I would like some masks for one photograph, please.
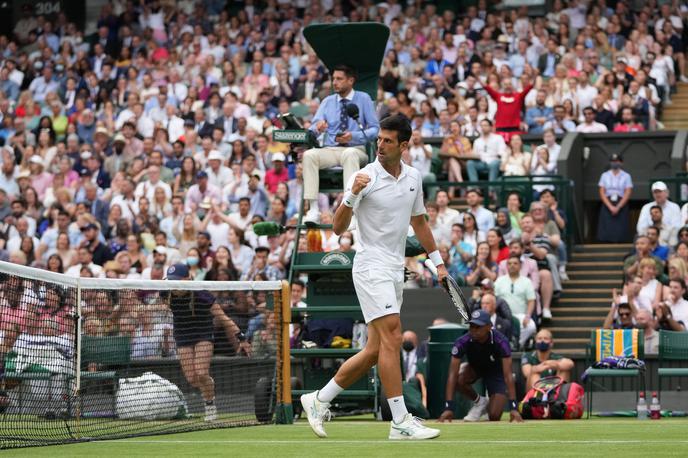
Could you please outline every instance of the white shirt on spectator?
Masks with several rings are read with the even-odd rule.
[[[244,272],[249,269],[253,260],[255,253],[253,249],[247,245],[241,244],[238,249],[234,248],[232,244],[228,246],[232,259],[234,266],[243,273]]]
[[[670,305],[672,315],[674,320],[684,325],[684,330],[688,330],[688,301],[684,299],[680,299],[677,303]]]
[[[230,224],[235,226],[239,228],[243,231],[250,225],[253,215],[250,213],[247,214],[246,217],[242,217],[238,211],[237,212],[233,212],[228,215],[228,219],[230,220]]]
[[[216,173],[211,167],[207,167],[205,171],[208,175],[208,182],[213,185],[221,189],[234,181],[234,175],[231,169],[223,165],[221,165]]]
[[[561,149],[561,145],[554,143],[551,147],[546,144],[539,145],[538,147],[546,147],[549,153],[548,169],[553,170],[557,170],[557,165],[558,157],[560,153]],[[538,163],[537,158],[537,154],[532,154],[531,161],[531,170],[535,168]]]
[[[427,157],[427,153],[432,153],[432,149],[430,145],[423,145],[421,146],[410,146],[409,149],[410,157],[411,155],[412,166],[420,171],[424,176],[430,173],[432,159],[431,157]]]
[[[658,280],[653,279],[648,282],[648,284],[642,287],[639,293],[634,302],[635,305],[640,309],[644,309],[652,313],[653,311],[653,302],[656,296],[656,289],[662,287]]]
[[[217,250],[220,246],[224,246],[228,245],[228,236],[230,228],[229,224],[223,221],[218,224],[213,223],[211,219],[206,228],[206,229],[211,236],[211,250]]]
[[[451,231],[451,227],[454,223],[458,223],[463,220],[460,213],[458,210],[448,207],[447,206],[444,210],[439,212],[437,219],[439,223],[446,227]]]
[[[605,125],[595,121],[591,123],[582,123],[577,126],[576,131],[583,133],[604,133],[609,131]]]
[[[24,216],[20,217],[26,219],[27,223],[27,235],[32,237],[35,235],[37,224],[35,219],[26,215],[22,215]],[[16,230],[15,226],[11,226],[9,231],[8,238],[16,237],[19,236],[19,232]]]
[[[80,272],[82,268],[82,264],[77,264],[68,268],[64,275],[75,277],[80,277]],[[102,267],[91,262],[87,267],[92,273],[95,278],[102,277],[103,272]]]
[[[473,152],[479,154],[481,162],[489,163],[495,161],[501,161],[502,158],[506,150],[506,145],[503,136],[492,133],[486,137],[482,135],[475,140],[473,146]]]
[[[138,212],[138,205],[137,200],[138,200],[135,196],[131,199],[126,199],[122,194],[118,194],[111,199],[110,206],[111,207],[118,204],[121,209],[122,213],[122,219],[130,219],[134,217]]]
[[[6,245],[6,250],[10,252],[16,251],[20,249],[22,238],[18,234],[9,238]],[[30,238],[32,238],[34,248],[38,248],[39,244],[39,239],[34,236]]]
[[[143,196],[147,197],[150,202],[153,202],[154,198],[155,189],[159,187],[163,189],[168,200],[172,198],[172,191],[169,185],[161,180],[156,183],[152,183],[148,180],[138,183],[134,193],[134,194],[137,199]]]
[[[580,106],[580,117],[581,123],[584,119],[583,115],[582,110],[588,106],[592,106],[594,98],[598,95],[598,89],[594,86],[587,84],[585,87],[581,86],[577,86],[576,92],[579,108]]]
[[[662,225],[679,228],[682,226],[683,220],[681,214],[681,210],[677,204],[667,199],[665,203],[662,207],[663,212]],[[643,206],[640,213],[636,228],[638,234],[644,234],[647,229],[652,223],[650,215],[650,211],[653,206],[658,205],[655,201],[651,201]]]

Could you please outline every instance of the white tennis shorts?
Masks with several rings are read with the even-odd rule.
[[[384,270],[370,270],[356,271],[352,272],[353,282],[366,324],[378,318],[392,314],[399,314],[403,299],[403,291],[404,277],[403,270],[398,271],[386,269]]]

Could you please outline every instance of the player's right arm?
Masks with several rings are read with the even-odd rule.
[[[365,173],[359,172],[354,176],[353,181],[350,187],[348,185],[343,199],[334,216],[333,225],[333,230],[335,234],[340,235],[347,230],[350,224],[353,213],[353,208],[354,206],[360,198],[360,193],[367,185],[371,179],[369,175]]]
[[[455,394],[457,379],[461,362],[461,358],[453,357],[451,359],[449,373],[445,390],[445,409],[437,420],[440,422],[449,421],[450,423],[453,418],[454,392]]]

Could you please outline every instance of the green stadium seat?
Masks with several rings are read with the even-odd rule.
[[[46,368],[42,366],[35,364],[30,365],[20,372],[17,372],[16,368],[17,356],[16,352],[12,351],[6,355],[4,365],[5,371],[3,377],[3,382],[14,382],[19,384],[25,381],[48,381],[48,390],[49,402],[52,395],[52,379],[55,374]],[[22,412],[24,392],[22,385],[18,389],[18,401],[19,411]]]
[[[676,332],[661,330],[659,332],[659,352],[658,385],[658,395],[661,399],[662,383],[662,379],[670,377],[688,377],[688,367],[662,367],[665,361],[679,361],[688,362],[688,332]]]
[[[116,410],[116,397],[117,385],[119,377],[118,370],[128,365],[131,360],[131,338],[124,336],[100,336],[98,337],[82,335],[81,354],[81,358],[82,368],[87,368],[91,364],[95,364],[99,366],[106,366],[108,370],[97,370],[93,371],[85,370],[81,370],[80,377],[83,382],[93,382],[101,387],[103,382],[112,382],[113,386],[112,406],[113,415]],[[80,410],[83,415],[83,404]],[[81,403],[84,397],[80,397]]]
[[[645,380],[644,371],[637,369],[595,369],[591,367],[592,363],[599,361],[608,356],[632,356],[642,360],[644,356],[644,336],[643,331],[638,329],[628,330],[618,329],[614,330],[598,329],[592,331],[590,344],[586,350],[587,370],[586,389],[588,398],[587,407],[587,418],[589,418],[592,409],[594,386],[594,379],[607,378],[628,378],[635,379],[641,390],[645,392]],[[598,340],[604,340],[608,345],[598,347]],[[632,339],[632,344],[628,344],[623,337]],[[636,402],[638,390],[636,388]]]

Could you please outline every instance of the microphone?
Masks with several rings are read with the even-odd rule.
[[[364,130],[362,125],[359,120],[359,110],[358,106],[353,103],[348,103],[345,108],[346,114],[356,122],[366,141],[367,144],[371,140],[369,140]]]
[[[348,103],[345,108],[347,116],[351,117],[353,119],[358,123],[359,121],[359,110],[357,106],[353,103]]]
[[[276,236],[280,235],[285,232],[286,232],[287,228],[278,224],[274,222],[258,222],[253,225],[253,229],[255,234],[259,236]]]

